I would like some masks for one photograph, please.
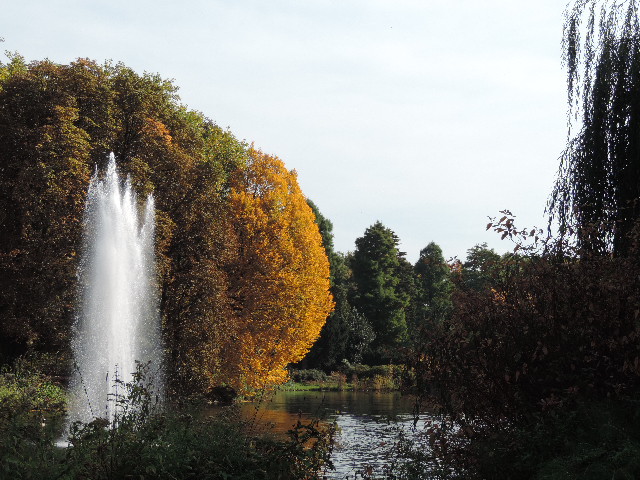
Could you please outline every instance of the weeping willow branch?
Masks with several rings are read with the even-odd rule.
[[[556,183],[547,208],[551,224],[557,222],[561,236],[573,225],[579,246],[587,251],[625,253],[629,247],[629,235],[640,215],[638,200],[640,196],[640,31],[638,17],[638,0],[615,1],[607,0],[574,0],[566,8],[563,41],[563,62],[567,71],[568,129],[567,147],[562,154]]]

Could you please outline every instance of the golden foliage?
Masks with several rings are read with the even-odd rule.
[[[237,170],[231,181],[230,210],[235,236],[236,257],[228,269],[233,334],[227,337],[223,357],[225,361],[222,368],[228,383],[241,392],[284,381],[287,374],[285,368],[287,364],[301,359],[313,344],[333,307],[333,303],[329,288],[329,265],[314,215],[298,185],[295,172],[287,170],[280,160],[252,148],[249,152],[249,162],[246,168]]]
[[[284,379],[286,364],[300,359],[315,340],[332,306],[329,290],[329,268],[314,216],[298,186],[295,174],[286,170],[281,161],[255,151],[209,119],[180,105],[173,84],[153,75],[139,75],[123,65],[104,66],[82,59],[67,66],[45,61],[26,64],[16,56],[9,65],[0,64],[0,198],[0,357],[15,358],[31,350],[68,352],[73,319],[84,201],[91,171],[104,165],[110,151],[115,153],[121,173],[128,176],[141,198],[152,192],[156,201],[156,252],[160,302],[171,390],[182,393],[204,391],[223,384],[245,391]]]

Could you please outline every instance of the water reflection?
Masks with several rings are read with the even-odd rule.
[[[254,432],[281,434],[292,428],[300,417],[303,421],[319,418],[329,421],[335,421],[339,429],[337,444],[332,456],[335,471],[327,473],[327,478],[336,479],[349,479],[362,478],[362,472],[381,473],[384,467],[395,459],[394,446],[401,431],[407,436],[417,438],[422,423],[430,416],[422,415],[416,428],[413,414],[414,402],[412,398],[395,393],[339,392],[279,392],[254,404],[245,404],[240,407],[241,416],[249,423]]]

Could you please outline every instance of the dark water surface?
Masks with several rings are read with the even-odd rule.
[[[403,396],[398,393],[360,392],[312,392],[290,391],[277,393],[266,398],[262,402],[245,404],[240,407],[241,414],[256,432],[272,432],[280,435],[292,428],[301,416],[303,421],[319,418],[336,423],[339,430],[336,446],[332,455],[335,471],[327,471],[327,478],[336,479],[349,479],[362,478],[362,472],[382,473],[383,467],[395,459],[394,447],[402,431],[408,438],[417,437],[425,421],[429,419],[428,415],[421,415],[416,424],[414,416],[414,400],[408,396]]]

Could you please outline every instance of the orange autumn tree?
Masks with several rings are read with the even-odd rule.
[[[232,178],[229,198],[231,225],[233,232],[235,257],[227,266],[232,329],[234,333],[224,338],[222,375],[227,384],[239,391],[245,392],[282,382],[287,378],[286,366],[301,359],[313,344],[333,307],[333,303],[329,288],[329,265],[314,215],[298,185],[296,173],[286,169],[282,161],[251,148],[247,166],[238,170]]]

